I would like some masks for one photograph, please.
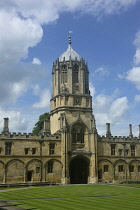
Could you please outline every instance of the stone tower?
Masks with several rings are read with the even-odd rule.
[[[61,133],[61,160],[63,165],[62,178],[62,183],[95,183],[97,179],[97,134],[95,122],[94,117],[92,113],[92,98],[90,94],[89,87],[89,75],[88,66],[83,59],[78,53],[74,51],[71,45],[71,38],[69,35],[69,41],[67,50],[59,57],[53,65],[52,72],[52,83],[51,114],[50,120],[51,130],[51,134],[54,134],[58,132]]]

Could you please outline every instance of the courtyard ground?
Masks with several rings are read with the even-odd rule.
[[[126,185],[104,185],[100,184],[98,185],[77,185],[57,186],[35,187],[26,188],[22,189],[21,188],[15,189],[6,189],[0,190],[0,209],[14,210],[20,210],[22,209],[31,210],[86,210],[84,209],[93,210],[140,210],[140,189],[138,184],[125,186]]]

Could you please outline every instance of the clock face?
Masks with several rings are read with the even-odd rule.
[[[75,104],[80,104],[80,102],[79,98],[76,98],[75,100]]]

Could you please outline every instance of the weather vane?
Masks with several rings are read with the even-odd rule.
[[[67,32],[69,33],[69,42],[68,42],[71,46],[71,35],[72,31]]]

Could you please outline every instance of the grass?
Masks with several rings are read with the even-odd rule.
[[[25,209],[40,210],[76,210],[80,209],[81,210],[85,209],[92,210],[127,210],[140,210],[140,188],[132,188],[115,186],[101,185],[74,185],[72,186],[52,186],[54,187],[49,186],[45,187],[29,188],[23,190],[19,189],[15,191],[6,191],[0,193],[0,200],[6,200],[10,203],[18,206]],[[25,200],[29,198],[31,200]],[[113,197],[106,197],[111,196]],[[133,185],[128,185],[131,186]]]

